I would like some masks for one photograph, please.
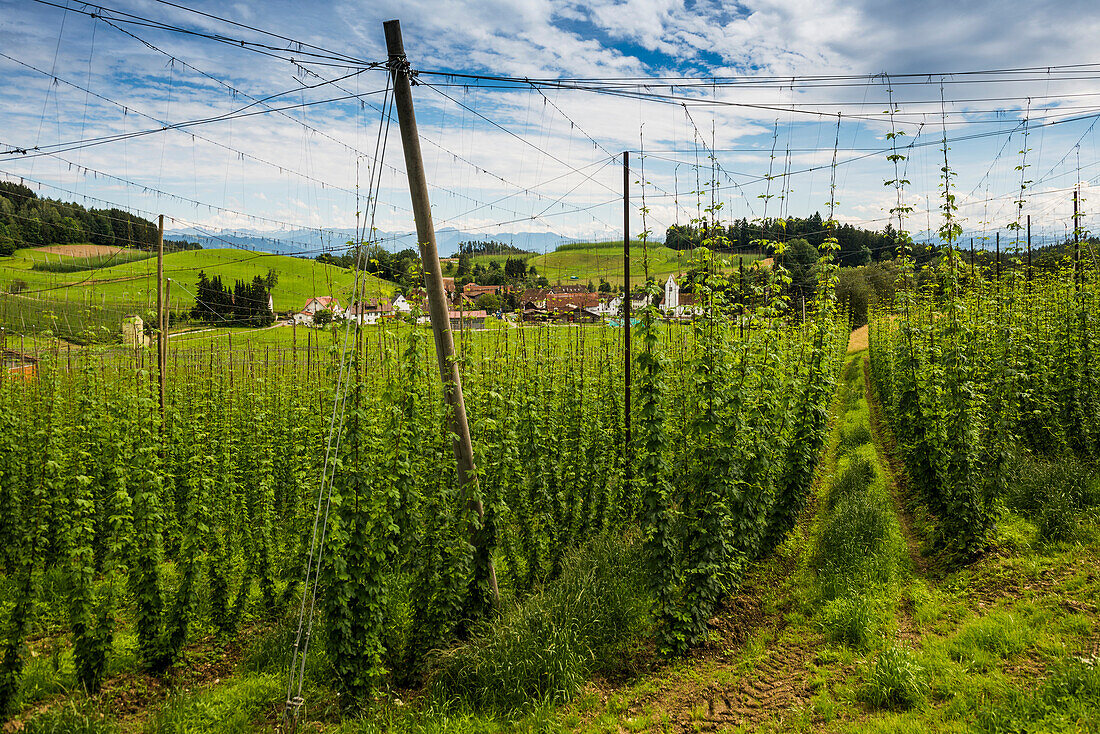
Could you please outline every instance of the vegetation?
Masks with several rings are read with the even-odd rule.
[[[22,184],[0,180],[0,256],[9,256],[21,247],[90,242],[97,245],[144,250],[156,249],[158,239],[158,229],[155,223],[119,209],[88,209],[78,204],[39,198],[35,192]],[[200,246],[185,242],[165,242],[168,250],[196,249]]]
[[[828,397],[845,331],[826,305],[812,328],[788,325],[774,302],[747,310],[743,332],[726,326],[729,312],[715,280],[714,316],[690,331],[649,318],[638,362],[639,422],[648,438],[626,454],[621,441],[622,340],[608,329],[507,329],[459,339],[486,518],[470,545],[470,518],[457,492],[440,388],[422,328],[398,324],[362,333],[344,368],[352,377],[327,524],[318,625],[308,662],[315,696],[339,695],[348,708],[399,681],[423,681],[439,700],[505,711],[573,697],[587,678],[654,630],[669,654],[700,642],[723,594],[736,589],[744,562],[766,556],[769,528],[791,528],[792,495],[809,489],[783,483],[813,470],[825,425],[808,430],[800,418]],[[166,409],[161,418],[139,354],[121,359],[90,349],[72,360],[40,362],[37,382],[0,382],[0,419],[10,426],[4,458],[3,582],[8,589],[2,675],[8,715],[34,704],[24,676],[27,639],[72,639],[56,675],[94,692],[122,662],[118,646],[125,635],[132,665],[160,676],[182,660],[189,643],[206,633],[230,641],[245,624],[275,625],[296,603],[324,452],[337,358],[285,350],[260,360],[211,344],[190,352],[177,346]],[[491,557],[500,583],[504,616],[496,622],[478,576]],[[643,580],[660,560],[653,538],[664,537],[671,563],[660,587]],[[72,590],[67,610],[43,597],[55,582]],[[632,485],[625,482],[626,457],[645,468]],[[732,449],[718,464],[705,448],[720,441]],[[721,546],[708,546],[700,522],[718,528]],[[277,655],[262,669],[282,675]],[[708,505],[694,503],[703,487]],[[501,359],[519,368],[500,370]]]
[[[946,256],[937,271],[938,278],[891,308],[873,310],[870,333],[873,374],[899,441],[899,446],[923,503],[939,522],[939,546],[959,559],[969,558],[987,548],[1006,499],[1021,509],[1041,505],[1049,520],[1051,534],[1070,524],[1072,513],[1095,501],[1051,474],[1040,501],[1025,499],[1026,487],[1048,462],[1095,461],[1100,457],[1100,393],[1096,386],[1100,369],[1095,348],[1100,300],[1094,270],[1069,262],[1054,276],[1029,281],[1019,264],[998,276],[977,269],[964,290],[956,283],[963,264]],[[1019,482],[1015,488],[1008,487],[1014,461]]]

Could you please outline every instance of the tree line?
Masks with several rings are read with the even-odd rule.
[[[196,302],[190,313],[192,319],[228,325],[251,326],[261,327],[274,324],[275,316],[270,306],[270,292],[277,283],[277,274],[270,268],[266,277],[255,276],[251,282],[237,280],[231,290],[217,274],[211,279],[200,269],[196,295]]]
[[[759,241],[783,241],[802,239],[814,247],[819,249],[830,234],[837,239],[840,249],[836,254],[837,263],[842,266],[856,266],[886,259],[893,259],[897,246],[897,233],[888,223],[881,233],[846,224],[834,228],[831,234],[819,212],[807,217],[768,218],[761,220],[736,219],[730,224],[671,225],[666,232],[665,245],[673,250],[684,250],[704,246],[716,251],[738,253],[761,251]]]
[[[89,243],[98,245],[148,250],[156,249],[159,229],[155,223],[117,208],[101,209],[88,209],[79,204],[38,197],[36,193],[23,184],[0,181],[0,256],[10,256],[18,248],[62,244]],[[180,241],[165,241],[165,251],[201,249],[199,244]]]

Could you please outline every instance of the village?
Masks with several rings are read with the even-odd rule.
[[[619,325],[623,308],[623,295],[606,292],[591,292],[583,284],[560,284],[536,288],[520,288],[513,286],[468,284],[456,287],[454,279],[445,277],[443,281],[451,328],[479,329],[485,327],[487,318],[492,317],[511,323],[607,323],[613,326]],[[397,294],[392,299],[378,298],[363,299],[345,308],[334,296],[315,296],[282,323],[289,325],[322,326],[335,321],[349,321],[364,325],[376,324],[385,319],[407,318],[416,312],[417,323],[430,323],[426,291],[412,288],[407,294]],[[689,320],[700,312],[693,293],[682,292],[675,275],[669,275],[655,304],[666,319]],[[634,292],[631,296],[631,311],[637,311],[650,305],[648,295]]]

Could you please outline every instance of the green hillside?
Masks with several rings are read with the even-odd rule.
[[[535,267],[539,275],[545,276],[552,283],[576,280],[583,283],[598,283],[601,277],[614,285],[622,285],[624,270],[622,241],[614,242],[571,244],[563,246],[552,252],[536,256],[528,260],[528,265]],[[630,247],[631,271],[631,280],[635,285],[643,281],[645,270],[645,261],[648,254],[648,267],[650,274],[660,278],[687,270],[691,257],[690,251],[678,251],[651,243],[646,251],[641,242],[633,242]],[[759,257],[755,255],[748,255],[744,258],[746,263]]]
[[[164,259],[165,274],[174,281],[171,294],[171,308],[180,312],[192,306],[200,269],[210,277],[218,276],[231,287],[235,280],[250,280],[257,275],[265,276],[269,268],[278,273],[278,282],[272,293],[276,311],[299,310],[313,295],[333,295],[346,304],[355,279],[352,271],[306,259],[233,249],[212,249],[168,253]],[[56,273],[32,270],[33,261],[43,262],[43,253],[32,249],[20,249],[12,257],[0,258],[0,291],[22,290],[27,296],[55,301],[86,303],[98,306],[152,306],[156,299],[156,258],[74,273]],[[367,296],[391,295],[392,284],[365,274]]]

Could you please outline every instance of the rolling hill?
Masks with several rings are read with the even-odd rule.
[[[211,277],[217,275],[231,287],[234,281],[266,275],[270,267],[278,274],[278,281],[272,293],[276,311],[299,309],[314,295],[333,295],[346,304],[355,279],[352,271],[306,259],[233,249],[183,251],[166,254],[164,258],[165,275],[173,280],[171,308],[178,311],[188,310],[194,302],[194,293],[200,269]],[[41,250],[27,248],[16,251],[12,257],[0,259],[0,291],[22,290],[22,295],[53,301],[75,302],[110,307],[151,307],[156,301],[156,257],[66,274],[32,269],[35,262],[43,262],[46,256]],[[367,296],[391,295],[394,286],[386,281],[364,274]]]
[[[624,269],[622,241],[614,242],[590,243],[565,245],[552,252],[530,258],[527,262],[552,283],[572,281],[599,283],[601,277],[613,285],[623,284]],[[660,279],[687,270],[691,259],[691,251],[676,251],[658,244],[649,243],[648,250],[639,242],[633,242],[630,247],[631,283],[637,284],[643,281],[647,257],[649,273]],[[745,263],[757,259],[758,255],[745,255]],[[736,262],[736,255],[731,258]]]

